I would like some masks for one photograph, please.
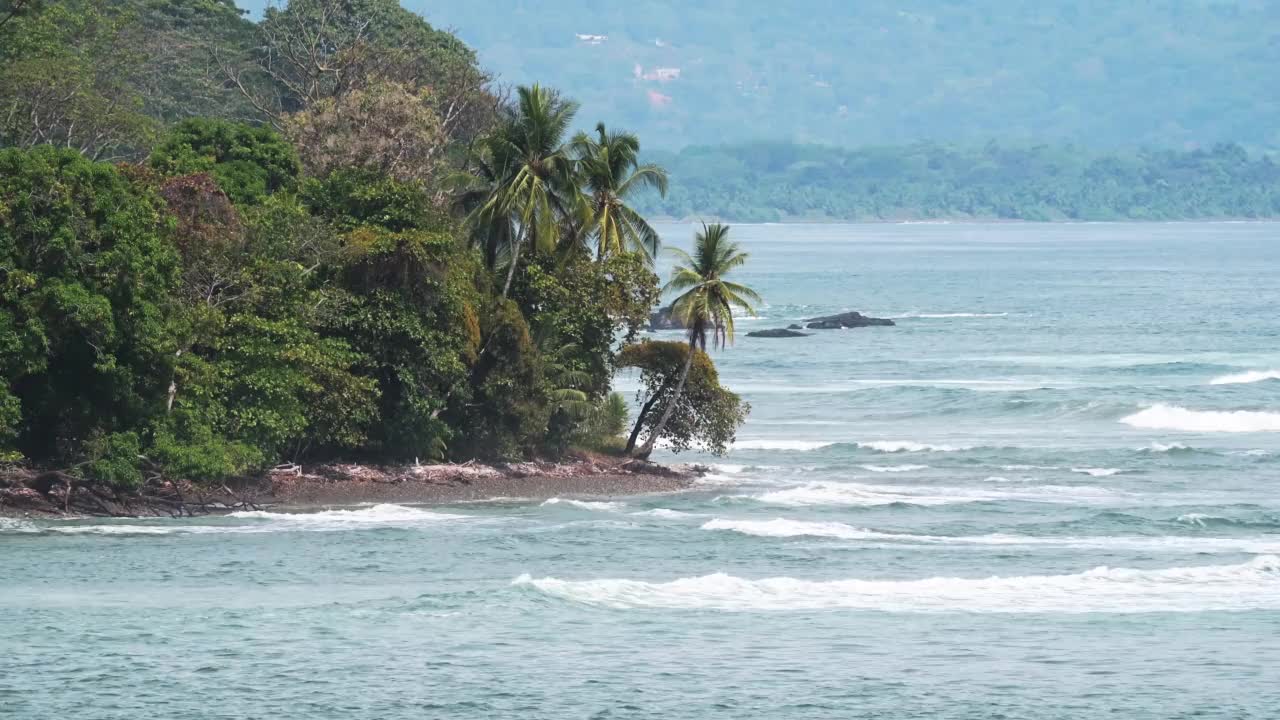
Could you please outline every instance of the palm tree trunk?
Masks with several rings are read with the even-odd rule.
[[[635,448],[644,421],[647,417],[658,397],[656,394],[643,404],[627,441],[624,452],[629,455]]]
[[[633,453],[633,457],[643,460],[647,460],[651,454],[658,438],[660,437],[671,417],[682,393],[690,371],[696,348],[691,338],[688,353],[675,389],[670,399],[667,403],[653,431],[641,448]]]
[[[523,226],[517,236],[513,249],[509,267],[502,293],[502,298],[507,298],[519,260],[521,248],[524,242],[525,232]]]

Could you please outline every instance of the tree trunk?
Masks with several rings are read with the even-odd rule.
[[[664,430],[678,402],[689,375],[696,348],[691,340],[688,353],[675,389],[652,433],[641,448],[631,455],[638,459],[647,460],[651,454],[658,439]]]
[[[518,263],[519,258],[525,235],[523,227],[517,238],[517,240],[513,249],[510,265],[504,285],[502,293],[502,298],[507,298]]]
[[[656,394],[644,403],[637,417],[634,427],[629,436],[625,449],[625,453],[629,455],[634,449],[636,444],[645,419],[648,415],[659,396]]]

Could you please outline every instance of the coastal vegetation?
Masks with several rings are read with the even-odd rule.
[[[578,105],[552,89],[533,84],[508,92],[491,82],[466,46],[390,0],[296,0],[249,24],[228,3],[67,1],[0,5],[0,287],[0,453],[4,462],[56,469],[70,496],[72,482],[128,489],[175,479],[217,485],[285,463],[339,458],[375,463],[554,458],[579,448],[622,454],[628,414],[625,398],[609,391],[620,366],[675,381],[644,397],[663,419],[650,425],[643,456],[662,438],[676,450],[698,445],[722,453],[745,416],[747,406],[720,385],[704,348],[708,326],[725,338],[720,305],[676,301],[703,330],[674,358],[636,340],[661,292],[652,264],[662,240],[632,203],[641,188],[663,193],[669,180],[662,167],[641,162],[638,137],[600,124],[594,134],[571,134]],[[174,72],[162,77],[140,48],[154,48]],[[707,276],[698,288],[731,287]],[[677,275],[671,287],[692,291]]]

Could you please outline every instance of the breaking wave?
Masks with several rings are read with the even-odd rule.
[[[1280,557],[1265,554],[1242,564],[1178,567],[1155,570],[1101,567],[1075,574],[975,578],[935,577],[913,580],[869,580],[857,579],[818,581],[779,577],[752,580],[722,573],[658,582],[625,579],[567,580],[551,577],[536,579],[525,573],[511,583],[575,603],[612,608],[718,609],[728,611],[767,611],[843,609],[894,612],[1072,613],[1126,613],[1280,609]]]
[[[879,465],[868,464],[859,466],[863,469],[877,473],[894,473],[913,472],[928,469],[929,465],[915,464],[889,465]]]
[[[936,445],[911,441],[872,441],[874,442],[858,443],[858,447],[885,453],[922,452],[957,452],[972,449],[966,446],[942,445]]]
[[[1269,554],[1280,553],[1280,538],[1269,539],[1162,536],[1068,536],[1052,537],[997,533],[973,536],[949,536],[886,532],[860,528],[837,522],[811,522],[777,518],[766,521],[715,518],[703,524],[701,529],[730,531],[753,536],[774,538],[815,537],[848,540],[892,542],[907,545],[1045,546],[1098,551],[1118,551]]]
[[[911,312],[893,316],[892,319],[943,319],[966,318],[993,318],[1006,317],[1010,314],[1007,312],[985,313],[963,312],[939,313],[927,313]]]
[[[217,524],[179,525],[169,521],[153,524],[50,525],[41,529],[50,532],[64,534],[118,535],[223,534],[290,532],[323,532],[384,526],[405,527],[451,520],[466,519],[470,516],[441,513],[392,504],[379,504],[364,508],[333,510],[315,512],[283,513],[264,511],[245,511],[229,513],[225,518],[252,521],[238,524],[227,524],[219,518]]]
[[[1252,371],[1215,377],[1210,381],[1210,385],[1248,384],[1271,380],[1276,380],[1280,379],[1280,370]]]
[[[1280,431],[1280,413],[1252,411],[1200,411],[1164,404],[1158,404],[1124,418],[1120,421],[1136,428],[1172,430],[1207,433],[1226,432],[1231,433]]]
[[[928,506],[999,501],[1019,501],[1061,504],[1082,503],[1088,504],[1107,503],[1132,497],[1125,493],[1096,487],[1078,486],[1044,485],[1002,490],[984,488],[887,486],[842,482],[815,482],[795,487],[764,493],[753,497],[756,501],[767,504],[790,506],[832,505],[837,506],[869,506],[898,504]]]
[[[543,506],[566,505],[584,510],[608,512],[615,512],[619,511],[625,507],[624,503],[604,501],[588,501],[572,499],[564,499],[557,497],[553,497],[540,504]]]
[[[1117,475],[1126,471],[1116,468],[1071,468],[1071,472],[1075,473],[1088,475],[1092,477],[1107,477]]]

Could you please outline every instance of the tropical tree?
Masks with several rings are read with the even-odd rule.
[[[706,350],[709,335],[715,349],[733,342],[734,333],[733,309],[737,308],[750,315],[756,315],[752,304],[761,302],[760,296],[752,288],[724,279],[728,274],[745,263],[749,256],[728,238],[729,226],[717,223],[710,225],[705,224],[695,236],[693,256],[673,247],[677,261],[670,280],[663,288],[664,293],[679,293],[672,305],[672,314],[688,331],[689,350],[673,393],[645,443],[632,453],[635,458],[647,459],[670,419],[686,383],[697,350]]]
[[[597,245],[597,260],[602,261],[609,255],[630,250],[640,253],[651,261],[658,251],[660,239],[653,227],[627,203],[630,196],[643,189],[653,189],[665,198],[669,177],[664,169],[654,164],[639,164],[638,157],[640,145],[637,137],[632,133],[607,130],[603,123],[597,123],[594,136],[579,132],[570,144],[578,164],[578,171],[590,209],[589,231],[595,238]]]
[[[582,214],[584,206],[580,199],[574,174],[574,162],[564,143],[564,137],[578,109],[578,104],[536,84],[518,87],[518,104],[513,117],[485,140],[486,150],[499,183],[490,197],[473,215],[473,221],[483,226],[495,226],[503,218],[509,218],[516,228],[509,250],[508,269],[501,296],[506,298],[525,244],[540,251],[552,251],[558,243],[561,229],[567,225],[578,225],[569,219]]]

